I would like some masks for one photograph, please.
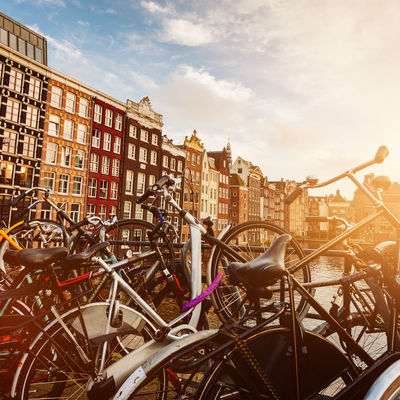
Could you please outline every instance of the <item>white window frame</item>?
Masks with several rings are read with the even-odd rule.
[[[156,134],[152,134],[152,144],[157,146],[158,144],[158,135]]]
[[[115,120],[115,129],[119,131],[122,131],[123,117],[124,116],[120,113],[116,113]]]
[[[54,114],[50,114],[49,118],[48,131],[48,135],[56,137],[59,137],[60,131],[60,116]]]
[[[157,165],[157,152],[155,151],[151,151],[151,156],[150,161],[151,165]]]
[[[137,127],[134,125],[130,124],[129,129],[129,137],[136,138],[137,138]]]
[[[113,200],[117,200],[118,198],[118,182],[116,181],[111,181],[110,192],[110,199]]]
[[[69,192],[70,175],[62,173],[62,174],[59,175],[58,189],[58,193],[61,194],[68,194]],[[59,190],[62,188],[63,190],[64,188],[67,190],[63,191]],[[67,179],[61,179],[65,177],[67,177]],[[66,185],[65,183],[66,181]]]
[[[124,201],[123,218],[124,219],[130,219],[132,214],[132,202],[130,201]]]
[[[80,218],[80,214],[81,204],[77,203],[73,203],[72,205],[71,203],[71,210],[70,214],[71,218],[74,222],[78,222]],[[77,208],[77,210],[76,210],[72,208]],[[78,207],[75,207],[76,206]]]
[[[34,107],[31,105],[27,105],[26,112],[26,117],[25,124],[29,126],[34,129],[37,129],[38,124],[38,120],[39,112],[38,108]]]
[[[62,102],[63,90],[61,87],[57,86],[52,86],[51,93],[51,98],[50,105],[55,108],[61,109],[62,105]]]
[[[114,139],[113,152],[116,154],[120,154],[121,150],[121,145],[122,141],[121,137],[117,136],[115,136]]]
[[[38,79],[31,76],[29,82],[28,96],[38,100],[40,99],[41,87],[41,81]]]
[[[107,199],[108,197],[108,186],[109,188],[108,182],[109,184],[108,180],[102,180],[100,181],[99,198],[103,199]],[[103,191],[105,191],[104,195],[103,196]]]
[[[80,149],[77,149],[75,153],[75,160],[74,165],[75,169],[82,170],[84,169],[85,161],[86,152]],[[79,162],[78,167],[77,164],[78,160]],[[82,166],[79,166],[80,165]]]
[[[101,173],[105,175],[109,175],[110,169],[110,157],[108,156],[102,156],[101,171]]]
[[[91,143],[93,148],[100,148],[101,138],[101,130],[97,129],[94,129],[93,131]]]
[[[105,132],[104,131],[103,138],[103,150],[107,151],[111,151],[111,147],[112,137],[111,133]]]
[[[51,171],[46,171],[44,174],[43,188],[44,187],[48,189],[52,192],[54,193],[55,185],[55,172]]]
[[[63,139],[70,141],[73,141],[74,133],[74,121],[70,119],[65,119],[64,122],[63,135]]]
[[[127,170],[126,173],[125,193],[126,194],[133,194],[134,186],[134,171],[130,170]]]
[[[140,134],[140,140],[148,143],[149,141],[149,135],[148,131],[147,131],[143,129],[141,129]]]
[[[127,158],[135,160],[136,158],[136,145],[131,143],[129,143],[128,146],[128,153]]]
[[[5,118],[13,122],[18,122],[19,120],[20,109],[21,103],[9,97],[7,100],[6,110],[6,114]]]
[[[46,164],[55,165],[57,164],[58,150],[58,144],[53,142],[47,142],[46,153],[46,157],[45,162]]]
[[[120,166],[120,160],[116,158],[115,157],[112,161],[112,176],[118,177],[119,176]]]
[[[88,197],[92,198],[96,198],[97,194],[97,179],[95,178],[89,178],[88,187]]]
[[[97,153],[91,153],[90,160],[90,171],[93,172],[97,173],[99,171],[99,167],[100,155]]]
[[[88,117],[89,109],[89,101],[87,98],[81,97],[80,96],[79,103],[79,109],[78,113],[80,117],[86,118]]]
[[[23,76],[22,72],[16,69],[12,68],[11,69],[9,75],[9,82],[8,86],[11,90],[16,92],[21,93],[23,85]]]
[[[83,177],[81,176],[74,176],[73,178],[72,195],[75,196],[80,196],[82,195]]]
[[[102,105],[98,104],[95,104],[94,107],[94,122],[101,123],[102,123],[102,119],[103,109]]]
[[[143,172],[138,172],[137,175],[137,194],[140,195],[144,194],[146,186],[146,174],[142,173]]]
[[[78,122],[77,133],[76,142],[82,144],[86,144],[87,126],[87,125],[79,123]]]
[[[141,147],[139,149],[139,161],[142,162],[147,163],[148,156],[148,152],[147,148]]]
[[[113,110],[106,108],[105,111],[105,120],[104,125],[108,127],[112,127],[113,115]]]
[[[60,165],[64,167],[71,167],[72,159],[72,148],[68,146],[62,146],[61,156],[61,160]]]
[[[68,91],[67,92],[66,94],[65,111],[71,114],[75,114],[76,106],[76,94],[72,92]]]

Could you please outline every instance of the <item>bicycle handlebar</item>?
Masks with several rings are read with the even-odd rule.
[[[49,194],[49,189],[45,188],[38,187],[34,187],[27,190],[15,198],[11,200],[10,205],[13,206],[14,206],[21,200],[34,191],[42,191],[45,193],[45,197],[47,197]]]
[[[303,189],[316,188],[324,187],[345,177],[357,172],[370,166],[374,164],[379,164],[383,162],[390,152],[386,146],[380,146],[377,151],[374,158],[371,160],[361,164],[335,177],[323,182],[319,183],[311,184],[306,182],[300,185],[291,193],[285,198],[285,203],[289,205],[301,194]]]
[[[142,195],[136,199],[136,203],[139,204],[143,203],[147,198],[153,195],[164,186],[168,186],[166,187],[172,186],[176,183],[174,179],[169,175],[163,175],[158,181],[154,183],[151,187],[147,188],[146,192]]]

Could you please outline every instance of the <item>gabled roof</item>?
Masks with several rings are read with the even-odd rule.
[[[330,198],[330,202],[341,203],[347,203],[348,201],[340,194],[340,190],[336,190],[336,194]]]
[[[230,186],[245,186],[244,182],[238,174],[232,174],[229,180]]]
[[[220,170],[222,166],[222,163],[225,158],[227,162],[228,162],[227,157],[227,153],[225,148],[224,147],[222,151],[215,151],[207,152],[209,156],[210,157],[214,158],[216,166],[217,169]],[[225,153],[225,157],[224,156]]]

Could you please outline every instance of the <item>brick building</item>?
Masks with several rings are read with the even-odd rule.
[[[125,116],[125,105],[114,100],[100,95],[93,98],[92,117],[92,131],[90,143],[90,160],[88,180],[87,203],[87,215],[97,215],[103,219],[113,216],[119,215],[119,202],[120,180],[123,169],[123,143],[125,128],[124,124]]]

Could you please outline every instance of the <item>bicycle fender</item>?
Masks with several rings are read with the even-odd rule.
[[[188,335],[177,341],[175,341],[164,347],[162,349],[140,364],[136,363],[136,368],[131,375],[127,378],[114,397],[114,400],[121,400],[128,399],[130,396],[140,385],[146,378],[148,373],[154,368],[166,362],[176,352],[212,336],[218,332],[218,328],[210,330],[202,331]],[[111,367],[118,363],[114,363]]]
[[[92,319],[96,322],[88,331],[89,338],[95,340],[100,340],[106,333],[105,331],[107,324],[108,317],[106,312],[109,307],[109,303],[91,303],[80,307],[83,317]],[[11,398],[16,397],[16,388],[18,379],[23,368],[29,353],[34,347],[46,334],[54,326],[59,323],[58,319],[55,319],[48,324],[32,341],[27,351],[23,355],[14,375],[11,391]],[[127,325],[135,329],[139,328],[139,324],[145,322],[155,330],[157,329],[154,326],[147,318],[137,311],[130,308],[124,305],[119,305],[123,313],[123,320],[125,324],[124,330]],[[74,308],[67,311],[61,315],[62,320],[68,319],[71,314],[75,312],[78,308]],[[80,327],[79,318],[76,318],[72,323],[78,331]],[[110,334],[117,334],[119,333],[118,329],[110,328],[112,330],[107,333]]]

